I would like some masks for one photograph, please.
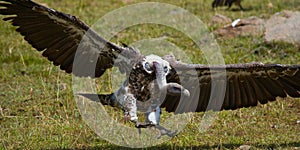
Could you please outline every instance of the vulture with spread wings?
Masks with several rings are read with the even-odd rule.
[[[124,117],[128,117],[134,123],[137,128],[142,128],[153,126],[160,130],[161,135],[165,134],[173,137],[177,132],[168,130],[159,125],[161,108],[165,108],[169,112],[181,113],[190,112],[196,112],[210,110],[234,109],[245,107],[255,106],[259,103],[264,104],[270,101],[276,100],[276,97],[300,97],[300,65],[287,65],[254,63],[222,65],[216,65],[212,66],[197,64],[187,64],[177,60],[172,56],[166,56],[162,58],[155,55],[144,56],[137,50],[131,47],[117,45],[103,38],[76,17],[46,7],[29,0],[0,0],[0,14],[8,16],[3,21],[10,21],[12,25],[19,27],[15,30],[23,35],[25,40],[36,49],[43,52],[42,55],[68,73],[72,73],[77,76],[86,77],[99,77],[108,69],[114,67],[118,67],[121,72],[126,74],[127,78],[116,92],[107,95],[84,93],[79,94],[92,99],[96,99],[103,104],[121,108],[124,112]],[[137,110],[145,110],[146,118],[145,122],[138,122]]]

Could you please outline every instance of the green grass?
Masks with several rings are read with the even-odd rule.
[[[78,148],[103,149],[118,149],[122,148],[109,143],[97,136],[83,121],[73,97],[72,86],[72,76],[67,74],[55,67],[31,47],[14,29],[10,24],[0,21],[0,68],[0,149],[53,149],[60,148],[73,149]],[[197,128],[203,114],[199,113],[195,114],[192,120],[182,132],[170,141],[148,149],[220,149],[235,149],[244,144],[250,145],[255,149],[267,149],[271,148],[286,149],[292,149],[300,146],[300,124],[296,123],[300,115],[300,99],[285,98],[268,104],[252,108],[248,108],[231,111],[224,111],[217,113],[219,117],[206,132],[200,133]],[[226,63],[241,63],[255,61],[267,63],[300,64],[300,50],[291,44],[279,43],[266,44],[261,37],[248,37],[240,37],[229,40],[223,39],[217,39]],[[166,0],[159,0],[159,2],[169,3],[186,9],[200,18],[204,23],[208,24],[212,16],[217,13],[223,14],[233,19],[254,16],[267,18],[276,12],[284,10],[300,10],[300,4],[299,0],[284,1],[280,0],[245,0],[242,5],[250,10],[245,12],[235,11],[230,11],[220,8],[215,12],[210,9],[211,1],[199,0],[180,0],[176,1]],[[143,1],[140,0],[115,0],[109,1],[87,0],[37,0],[57,10],[76,15],[89,25],[93,24],[100,17],[113,10],[126,5]],[[140,25],[124,30],[111,40],[129,43],[146,38],[159,37],[167,33],[169,36],[168,40],[174,43],[188,53],[194,55],[193,59],[194,63],[205,63],[200,53],[196,53],[195,44],[181,33],[159,25]],[[99,86],[104,92],[110,88],[101,87],[107,85],[106,81],[99,80]],[[274,7],[270,9],[266,5],[271,1]]]

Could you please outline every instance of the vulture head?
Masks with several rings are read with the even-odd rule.
[[[162,91],[166,91],[168,95],[179,96],[182,94],[186,96],[189,96],[190,94],[188,90],[186,89],[181,85],[177,83],[167,83],[167,79],[166,78],[172,68],[171,67],[168,61],[167,61],[156,55],[152,55],[145,56],[142,61],[143,70],[148,74],[151,75],[155,76],[155,80],[159,90]]]
[[[151,74],[155,72],[159,72],[162,71],[162,72],[165,76],[169,74],[171,67],[169,63],[170,62],[168,62],[164,60],[160,57],[156,55],[152,55],[154,54],[150,55],[149,55],[143,58],[142,63],[143,69],[149,74]]]

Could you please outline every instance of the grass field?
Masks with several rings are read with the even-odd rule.
[[[0,125],[0,149],[86,149],[119,149],[124,148],[109,143],[97,136],[83,121],[74,99],[72,89],[72,76],[61,71],[45,59],[22,38],[9,23],[1,21],[0,26]],[[245,108],[232,111],[224,111],[217,113],[219,117],[205,133],[198,132],[199,119],[204,113],[197,113],[192,120],[182,132],[171,140],[158,146],[149,148],[152,149],[235,149],[242,145],[250,145],[255,149],[291,149],[300,148],[300,124],[296,122],[300,119],[300,98],[287,98],[253,108]],[[292,45],[283,43],[276,43],[268,44],[264,42],[262,37],[240,37],[228,40],[224,39],[217,39],[226,63],[242,63],[256,61],[267,63],[300,64],[300,50]],[[300,0],[244,0],[243,5],[248,10],[243,12],[239,11],[230,11],[220,8],[216,11],[211,10],[211,0],[180,0],[176,1],[166,0],[158,0],[158,2],[169,3],[184,8],[199,17],[204,23],[209,24],[212,16],[217,13],[226,15],[233,19],[254,16],[266,18],[275,13],[284,10],[300,10]],[[102,16],[111,11],[130,4],[144,2],[140,0],[114,0],[110,1],[88,0],[36,0],[63,12],[75,15],[88,24],[91,25]],[[132,27],[123,31],[116,36],[112,41],[121,41],[125,43],[129,43],[146,38],[157,37],[167,34],[171,42],[174,42],[177,46],[194,55],[193,59],[194,63],[202,63],[201,54],[195,53],[196,48],[192,42],[182,34],[165,27],[156,25],[142,25]],[[107,85],[104,80],[99,80],[99,86]],[[272,9],[267,7],[268,3],[273,3]],[[103,87],[103,91],[109,89]]]

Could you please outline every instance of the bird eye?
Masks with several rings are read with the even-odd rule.
[[[166,74],[169,70],[167,66],[164,67],[164,71]]]
[[[147,61],[144,65],[144,68],[148,71],[152,71],[149,63]]]

